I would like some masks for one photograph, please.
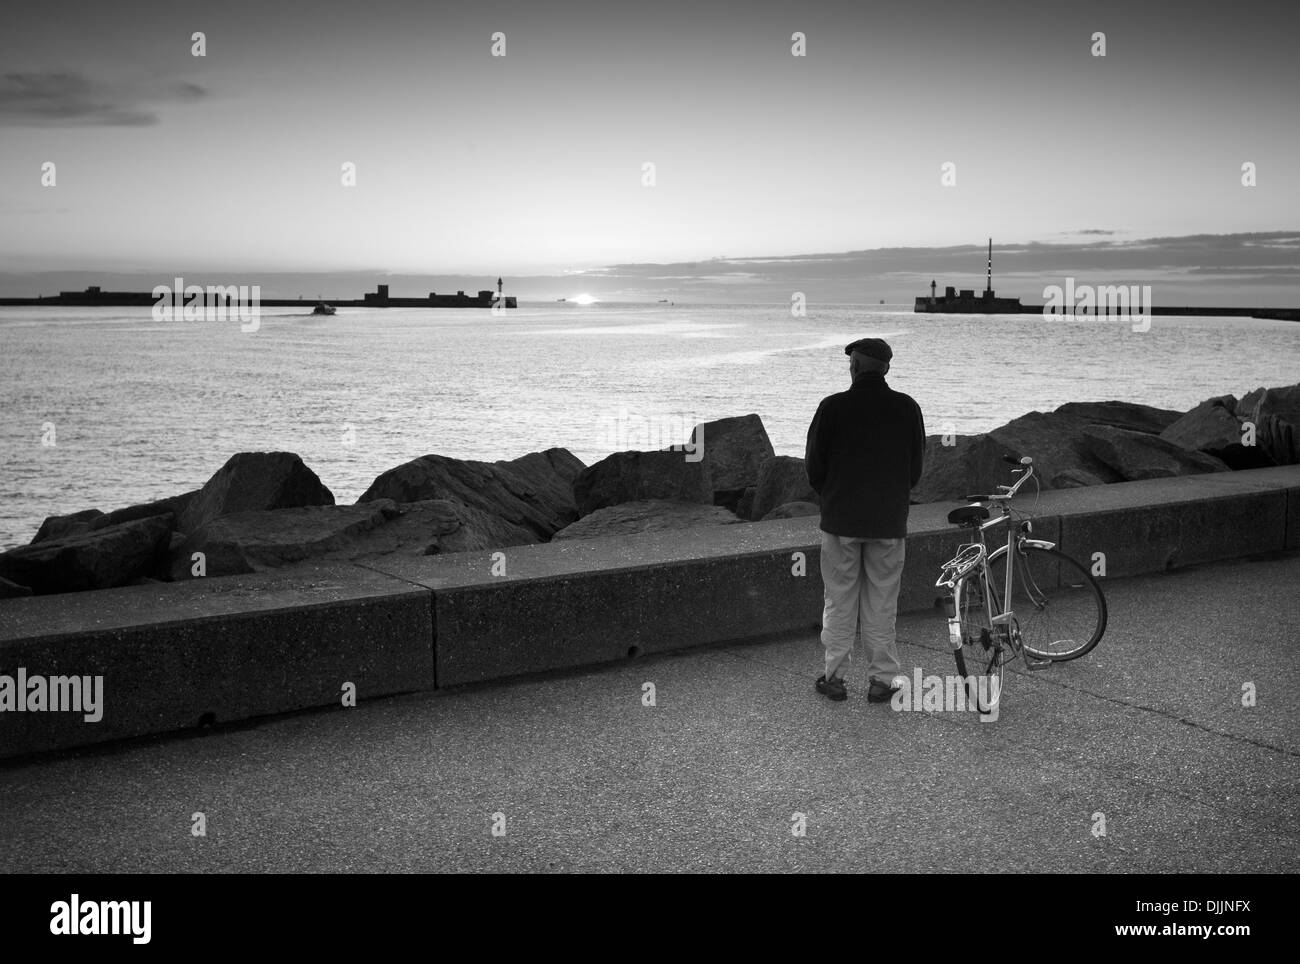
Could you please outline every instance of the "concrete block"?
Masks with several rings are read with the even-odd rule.
[[[1087,565],[1097,551],[1105,554],[1107,578],[1153,572],[1282,549],[1286,545],[1288,489],[1275,481],[1246,478],[1252,471],[1115,484],[1094,489],[1044,493],[1044,503],[1060,512],[1062,550]]]
[[[202,721],[220,723],[317,706],[340,706],[344,682],[355,683],[358,699],[433,687],[431,596],[428,591],[350,564],[324,564],[260,574],[0,601],[0,674],[14,678],[21,667],[29,678],[58,676],[103,677],[102,720],[87,723],[82,712],[0,712],[0,758],[194,727]]]
[[[822,596],[816,523],[805,518],[690,532],[645,533],[623,538],[516,547],[501,552],[386,560],[377,564],[384,572],[433,589],[437,678],[440,688],[525,673],[627,659],[633,656],[816,627],[821,620]],[[803,575],[797,575],[796,553],[803,553]]]

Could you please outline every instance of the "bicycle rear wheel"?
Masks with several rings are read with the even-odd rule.
[[[1104,635],[1108,614],[1104,597],[1097,582],[1081,564],[1057,550],[1027,545],[1016,549],[1012,597],[1004,607],[1014,612],[1021,645],[1032,657],[1057,661],[1075,660],[1093,649]],[[1000,594],[1004,592],[1008,553],[1004,548],[989,561],[990,577]]]
[[[959,621],[961,636],[960,642],[953,640],[953,654],[959,675],[966,680],[974,678],[975,686],[971,692],[978,694],[978,710],[989,714],[998,703],[1002,692],[1005,661],[1007,656],[1001,641],[1001,634],[995,631],[989,621],[985,598],[985,586],[978,571],[958,581],[953,594],[959,601],[956,614]],[[994,591],[993,609],[998,611],[997,596]],[[983,682],[979,682],[981,677],[988,678]]]

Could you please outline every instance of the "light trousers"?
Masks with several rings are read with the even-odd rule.
[[[822,532],[821,565],[825,601],[821,639],[825,652],[825,676],[844,675],[842,664],[851,659],[856,637],[861,632],[868,660],[867,679],[888,683],[901,671],[896,642],[896,614],[905,554],[905,540],[901,538],[885,539],[844,537]]]

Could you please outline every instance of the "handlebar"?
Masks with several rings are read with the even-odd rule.
[[[1009,500],[1014,497],[1023,484],[1034,474],[1032,458],[1027,456],[1019,457],[1004,454],[1002,458],[1007,463],[1018,466],[1017,472],[1023,472],[1022,477],[1012,486],[999,486],[1006,491],[996,495],[978,494],[965,496],[966,502],[1001,501]]]

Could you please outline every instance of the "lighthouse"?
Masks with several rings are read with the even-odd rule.
[[[992,288],[992,273],[991,269],[992,259],[992,251],[991,238],[988,238],[988,245],[987,276],[986,288],[984,294],[984,298],[990,300],[994,299],[994,292]]]

